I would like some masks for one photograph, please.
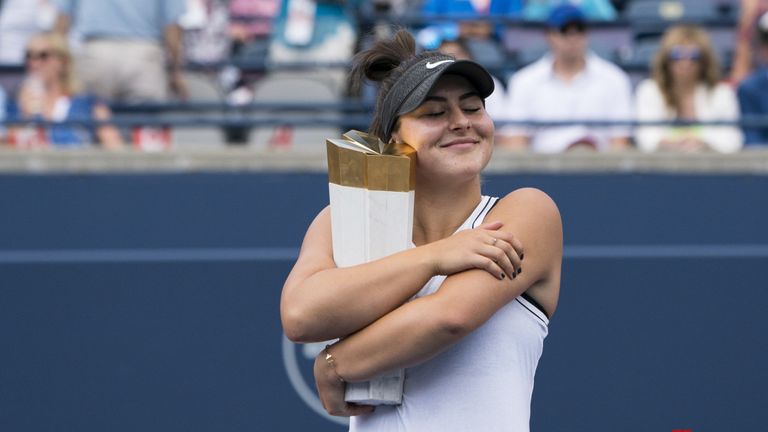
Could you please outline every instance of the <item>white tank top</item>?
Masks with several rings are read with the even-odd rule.
[[[503,306],[483,325],[454,345],[430,360],[415,367],[406,369],[403,402],[400,406],[378,406],[372,414],[354,417],[350,421],[350,432],[392,432],[396,431],[419,432],[449,432],[486,431],[529,432],[530,406],[536,368],[543,349],[543,342],[547,334],[549,321],[545,313],[528,296],[523,295]],[[483,196],[479,205],[457,231],[479,226],[499,198]],[[435,276],[422,289],[416,297],[428,295],[438,290],[446,276]]]

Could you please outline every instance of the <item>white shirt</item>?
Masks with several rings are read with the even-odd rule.
[[[508,95],[506,107],[506,119],[518,121],[575,121],[579,120],[602,121],[628,121],[632,120],[631,85],[629,78],[621,69],[589,52],[586,57],[586,67],[568,83],[554,74],[554,59],[548,55],[519,71],[511,77],[508,87]],[[630,137],[629,126],[591,127],[576,124],[571,126],[543,127],[506,126],[500,129],[499,135],[526,135],[531,137],[531,151],[545,153],[555,153],[563,151],[576,142],[586,140],[593,142],[598,150],[607,149],[611,138]]]
[[[740,128],[729,126],[701,126],[681,128],[662,126],[655,127],[647,126],[637,128],[635,135],[635,140],[639,149],[649,152],[657,150],[661,139],[683,133],[692,133],[706,143],[711,149],[724,153],[737,152],[743,145],[743,136]],[[724,83],[720,83],[710,90],[703,84],[698,85],[694,94],[694,107],[697,119],[701,121],[730,121],[739,119],[739,106],[735,92],[730,86]],[[640,121],[651,121],[674,120],[677,116],[666,104],[657,83],[651,79],[646,79],[638,85],[636,96],[636,118]]]

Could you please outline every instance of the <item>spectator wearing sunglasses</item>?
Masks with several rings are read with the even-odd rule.
[[[602,150],[624,149],[629,147],[630,128],[626,126],[589,126],[580,121],[620,121],[627,122],[631,120],[631,84],[627,75],[618,67],[588,50],[586,18],[581,9],[573,4],[565,3],[554,8],[548,18],[546,36],[550,49],[544,57],[514,74],[510,79],[504,120],[520,122],[562,122],[566,124],[554,126],[529,127],[518,124],[504,126],[497,131],[497,143],[504,148],[516,150],[528,149],[542,153],[556,153],[579,148]]]
[[[738,98],[742,115],[751,117],[756,116],[768,117],[768,11],[760,17],[757,28],[757,48],[756,53],[759,66],[741,82],[738,88]],[[744,127],[745,145],[768,145],[768,124],[763,127]]]
[[[61,35],[54,33],[42,33],[32,37],[27,44],[25,55],[26,74],[15,101],[9,109],[9,117],[54,122],[86,122],[92,120],[108,121],[111,116],[109,108],[93,97],[80,93],[80,86],[72,64],[72,58],[66,41]],[[122,148],[122,140],[118,130],[110,125],[95,127],[82,126],[74,124],[57,124],[49,127],[23,126],[13,127],[9,132],[11,144],[21,148],[53,146],[58,147],[71,147],[99,143],[106,148]]]
[[[638,86],[636,94],[636,119],[640,121],[674,121],[693,122],[734,121],[739,118],[739,108],[735,92],[729,85],[721,81],[721,68],[708,35],[705,30],[698,26],[685,24],[671,27],[664,33],[651,67],[651,78],[642,81]],[[743,135],[737,126],[686,125],[682,126],[641,126],[636,129],[636,143],[641,150],[649,152],[659,150],[690,151],[713,150],[725,153],[735,152],[743,146]]]

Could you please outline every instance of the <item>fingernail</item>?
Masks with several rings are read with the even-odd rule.
[[[521,254],[520,257],[521,260],[525,259],[524,258],[524,254]]]
[[[514,271],[512,275],[513,280],[515,277],[516,279],[516,275],[517,275]]]
[[[505,279],[506,275],[506,274],[502,272],[500,276],[501,281],[502,280]]]
[[[518,268],[517,273],[518,274],[522,273],[522,268]]]

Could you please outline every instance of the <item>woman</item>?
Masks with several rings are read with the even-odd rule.
[[[356,57],[352,75],[358,85],[364,76],[380,83],[377,104],[370,132],[385,141],[406,142],[418,151],[412,249],[358,266],[337,268],[333,260],[329,208],[322,210],[308,229],[297,261],[285,283],[281,301],[281,317],[287,337],[301,343],[343,338],[319,354],[315,363],[315,379],[321,399],[329,414],[352,417],[352,431],[438,430],[443,431],[490,430],[527,431],[534,374],[550,318],[558,302],[562,249],[562,232],[559,211],[550,197],[537,189],[518,189],[499,199],[481,195],[481,172],[492,156],[494,128],[482,102],[493,90],[491,75],[476,63],[433,52],[416,53],[413,37],[401,29],[392,39],[381,41]],[[406,368],[403,404],[396,406],[362,406],[344,403],[345,383],[370,379],[391,369]]]
[[[19,91],[15,106],[11,108],[11,118],[34,119],[57,122],[70,121],[109,120],[111,116],[109,107],[91,97],[77,93],[79,88],[73,68],[72,59],[65,39],[60,35],[53,33],[43,33],[32,37],[28,42],[25,56],[26,66],[26,77]],[[57,147],[76,146],[98,142],[104,147],[112,149],[122,147],[122,139],[116,127],[106,125],[95,128],[86,128],[75,125],[55,125],[44,130],[39,128],[14,128],[11,132],[11,140],[16,146],[23,147],[52,145]]]
[[[669,28],[663,36],[652,66],[652,78],[639,83],[636,94],[636,118],[640,121],[669,121],[673,120],[696,121],[736,121],[739,117],[739,109],[735,93],[731,87],[720,81],[720,67],[708,35],[702,28],[692,25],[680,25]],[[725,153],[738,151],[743,145],[743,138],[739,128],[731,126],[664,127],[649,126],[636,128],[636,143],[641,150],[648,151],[660,150],[695,151],[710,149]]]

